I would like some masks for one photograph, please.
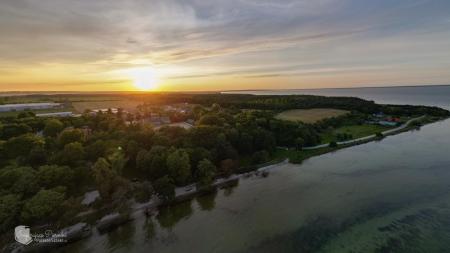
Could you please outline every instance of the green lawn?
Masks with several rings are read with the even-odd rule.
[[[340,133],[343,134],[341,133],[351,134],[353,138],[351,139],[354,139],[372,135],[377,133],[378,132],[382,132],[392,128],[393,127],[389,127],[378,125],[369,124],[365,124],[363,125],[358,125],[344,126],[321,134],[322,141],[320,142],[324,143],[328,143],[332,141],[336,141],[336,135]]]
[[[314,123],[321,120],[328,118],[337,117],[348,114],[350,112],[343,110],[328,108],[314,108],[312,109],[297,109],[284,111],[276,115],[277,120],[278,119],[297,122],[300,121],[306,123]]]

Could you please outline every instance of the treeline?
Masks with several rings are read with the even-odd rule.
[[[277,146],[298,148],[320,144],[319,133],[330,127],[335,127],[345,124],[360,124],[366,119],[369,113],[383,111],[394,115],[437,114],[448,115],[447,111],[431,107],[382,106],[363,100],[351,98],[331,98],[308,96],[269,96],[202,94],[159,94],[149,96],[154,104],[188,102],[199,104],[192,109],[192,116],[196,122],[194,128],[162,127],[157,131],[147,125],[134,122],[136,118],[120,110],[116,115],[111,112],[57,119],[36,117],[33,113],[23,112],[14,117],[0,117],[0,231],[5,231],[20,223],[31,225],[51,222],[68,223],[83,209],[79,201],[87,190],[98,189],[101,196],[100,206],[124,210],[129,200],[146,201],[155,193],[164,199],[174,198],[174,187],[194,183],[199,187],[207,187],[215,178],[239,172],[241,166],[260,164],[271,160]],[[324,120],[315,124],[305,124],[274,119],[274,115],[282,109],[328,107],[352,110],[350,115]]]
[[[428,106],[403,105],[383,105],[382,108],[381,112],[382,112],[389,115],[400,116],[408,116],[427,115],[439,117],[446,117],[450,116],[450,112],[447,110],[438,107]]]
[[[232,107],[244,109],[281,110],[309,108],[332,108],[348,110],[352,111],[355,110],[367,113],[376,113],[381,107],[373,102],[353,97],[330,97],[306,95],[259,95],[237,94],[175,94],[168,96],[167,103],[177,103],[186,102],[196,104],[209,105],[217,103],[224,107]],[[156,96],[164,96],[162,93]]]
[[[19,223],[30,224],[41,224],[52,221],[67,222],[82,210],[80,199],[83,193],[91,189],[99,190],[103,204],[120,209],[125,208],[124,204],[132,197],[140,201],[146,201],[154,192],[166,200],[174,197],[174,187],[196,182],[199,187],[207,187],[215,178],[238,172],[241,165],[257,164],[269,161],[277,145],[294,147],[317,144],[320,139],[313,126],[274,119],[273,112],[255,111],[245,111],[223,108],[216,104],[212,108],[197,107],[195,111],[197,125],[189,130],[177,127],[164,127],[157,131],[148,126],[127,121],[127,115],[107,113],[59,119],[47,119],[36,117],[31,113],[21,113],[16,117],[0,118],[0,230],[4,231]]]
[[[209,106],[216,103],[228,108],[250,109],[271,110],[275,110],[279,111],[291,109],[328,108],[340,109],[369,114],[381,112],[389,115],[408,116],[421,115],[442,116],[450,116],[450,111],[438,107],[428,106],[402,105],[383,105],[370,101],[354,97],[331,97],[307,95],[261,95],[239,94],[222,94],[216,93],[214,94],[154,94],[146,100],[157,104],[166,103],[183,103],[200,104],[205,106]],[[138,98],[145,100],[142,96]]]

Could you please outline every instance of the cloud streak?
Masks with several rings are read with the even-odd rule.
[[[121,1],[101,0],[97,1],[43,0],[2,0],[0,5],[0,67],[10,80],[14,78],[14,69],[42,69],[48,64],[66,65],[67,69],[63,71],[67,79],[75,79],[70,68],[81,69],[87,75],[107,73],[122,69],[149,65],[170,70],[164,80],[176,80],[235,76],[250,77],[242,79],[275,79],[280,76],[287,76],[286,72],[305,71],[298,66],[316,65],[318,70],[313,73],[325,73],[327,69],[340,69],[342,65],[360,75],[359,66],[368,71],[375,65],[388,65],[394,68],[414,63],[414,67],[439,65],[450,66],[449,48],[450,40],[450,2],[445,0],[366,1],[354,0],[277,0],[231,0],[227,1],[215,0],[143,0]],[[441,82],[450,82],[447,74],[443,73]],[[301,78],[301,74],[292,74],[291,78]],[[403,79],[400,73],[395,81]],[[256,74],[251,69],[260,69]],[[0,85],[6,82],[0,78]]]

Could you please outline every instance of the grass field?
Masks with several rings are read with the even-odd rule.
[[[363,124],[365,125],[358,125],[344,126],[322,134],[321,137],[322,139],[322,143],[328,143],[332,141],[336,141],[336,135],[344,133],[352,135],[352,139],[354,139],[369,136],[377,133],[378,132],[382,132],[387,130],[391,128],[392,127],[388,127],[379,125],[367,124]]]
[[[87,109],[92,109],[122,108],[126,110],[133,112],[139,104],[143,104],[145,99],[141,97],[123,94],[87,94],[56,94],[48,95],[42,94],[5,97],[0,97],[0,104],[32,103],[49,102],[64,103],[71,106],[56,111],[71,111],[75,113],[82,113]],[[7,113],[4,113],[0,116],[9,116],[19,114],[16,112],[11,112]]]
[[[298,109],[285,111],[278,114],[276,118],[283,120],[294,121],[301,121],[305,123],[314,123],[323,119],[328,118],[340,116],[349,113],[348,111],[336,109],[326,108],[317,108],[315,109]]]

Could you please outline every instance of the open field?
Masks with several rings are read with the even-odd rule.
[[[372,135],[377,133],[378,132],[382,132],[392,128],[394,127],[389,127],[378,125],[368,124],[364,124],[362,125],[356,125],[346,126],[340,127],[331,131],[326,132],[321,135],[322,140],[321,143],[328,143],[332,141],[336,141],[336,135],[345,133],[346,134],[350,134],[352,137],[352,139],[355,139]]]
[[[348,111],[336,109],[326,108],[318,108],[314,109],[298,109],[285,111],[278,114],[276,118],[283,120],[294,121],[301,121],[305,123],[314,123],[323,119],[340,116],[349,113]]]

